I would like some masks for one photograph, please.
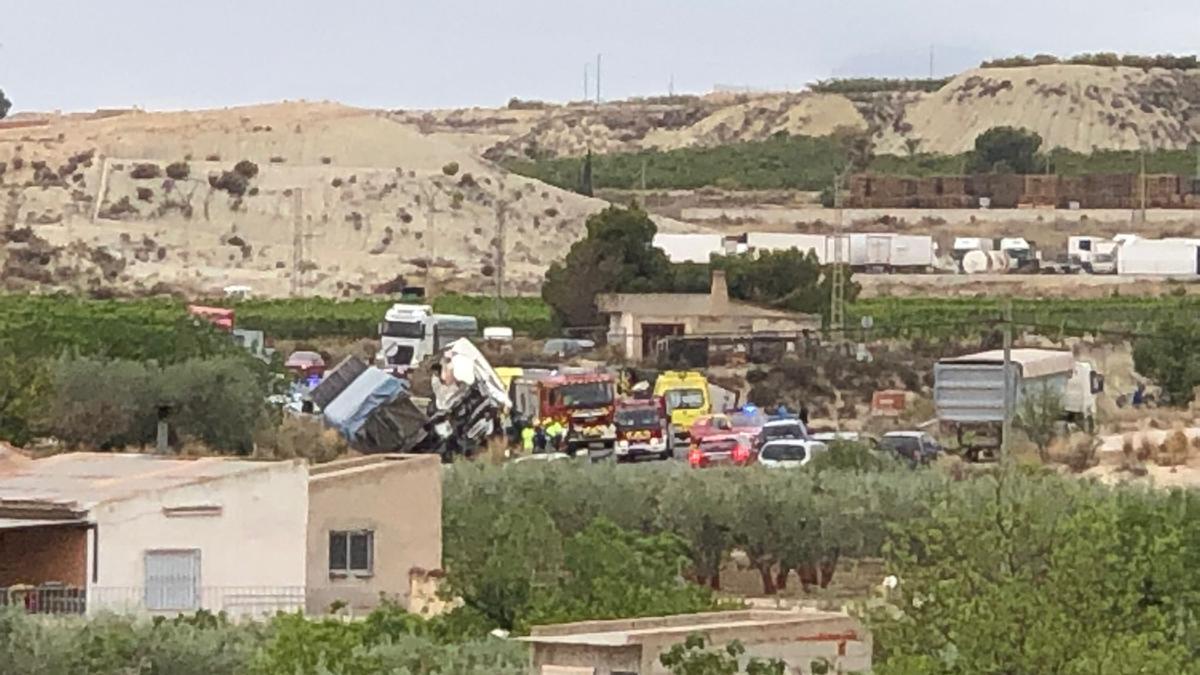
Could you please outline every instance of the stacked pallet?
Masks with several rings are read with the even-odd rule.
[[[1138,177],[1133,174],[1098,174],[1084,176],[1085,189],[1082,203],[1085,208],[1102,209],[1126,209],[1135,208],[1140,200],[1136,198],[1138,189],[1137,182]]]
[[[989,198],[991,208],[1016,208],[1021,201],[1024,189],[1024,177],[1019,175],[1007,174],[976,175],[975,180],[977,196]]]
[[[1135,174],[1119,174],[1075,176],[991,174],[971,176],[944,176],[915,179],[903,177],[865,174],[851,176],[845,205],[852,208],[900,208],[957,209],[978,207],[981,198],[987,198],[992,208],[1067,208],[1073,205],[1083,208],[1106,209],[1133,209],[1142,206],[1143,177]],[[1145,205],[1150,208],[1200,208],[1200,180],[1165,174],[1145,176]]]
[[[1145,180],[1145,197],[1146,205],[1151,208],[1177,208],[1182,206],[1183,202],[1180,189],[1181,181],[1177,175],[1146,175]]]
[[[1051,175],[1025,175],[1024,180],[1023,192],[1020,200],[1020,204],[1032,206],[1057,206],[1059,182],[1057,176]]]

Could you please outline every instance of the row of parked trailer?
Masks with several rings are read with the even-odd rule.
[[[719,234],[657,234],[654,239],[654,245],[664,250],[672,262],[688,262],[707,263],[713,254],[724,255],[757,251],[780,251],[794,248],[803,251],[812,251],[822,264],[837,262],[847,263],[854,269],[881,271],[930,271],[937,267],[937,246],[930,235],[909,235],[889,233],[857,233],[838,236],[832,235],[752,232],[744,235],[729,237]]]
[[[968,273],[1047,272],[1056,273],[1084,271],[1097,274],[1144,275],[1181,277],[1200,276],[1200,238],[1147,239],[1131,234],[1121,234],[1111,238],[1085,235],[1069,237],[1066,254],[1050,258],[1023,238],[1004,238],[958,237],[948,254],[942,257],[932,236],[890,233],[854,233],[838,235],[751,232],[733,236],[718,234],[656,234],[654,244],[665,252],[672,262],[708,263],[711,256],[763,251],[801,250],[813,252],[820,263],[842,262],[861,272],[925,272]]]

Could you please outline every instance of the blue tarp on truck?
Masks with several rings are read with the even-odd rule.
[[[349,384],[323,411],[327,422],[342,433],[349,440],[354,440],[371,415],[380,407],[388,405],[401,395],[407,396],[409,389],[408,381],[392,376],[378,368],[368,368]]]

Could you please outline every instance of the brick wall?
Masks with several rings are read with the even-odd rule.
[[[87,575],[87,528],[66,526],[7,530],[0,530],[0,587],[22,584],[36,585],[49,582],[60,582],[71,586],[82,587],[86,585]]]

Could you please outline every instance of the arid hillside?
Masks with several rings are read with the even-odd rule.
[[[903,118],[882,134],[875,150],[879,153],[902,154],[910,144],[920,152],[955,153],[970,149],[977,134],[997,126],[1023,127],[1040,133],[1047,148],[1060,147],[1076,151],[1158,149],[1183,149],[1200,139],[1200,71],[1189,71],[1072,65],[1051,65],[1021,68],[977,69],[961,74],[937,92],[920,97],[904,109]]]
[[[292,292],[349,295],[406,284],[465,291],[492,290],[502,273],[506,292],[535,292],[546,267],[583,233],[584,219],[607,204],[499,170],[468,145],[429,135],[377,113],[331,104],[286,103],[234,109],[171,113],[119,112],[24,119],[0,131],[0,260],[8,288],[40,287],[146,290],[159,286],[208,293],[230,284],[247,284],[261,295],[284,295]],[[662,219],[663,231],[688,230],[684,224]]]
[[[992,127],[1007,125],[1028,128],[1042,135],[1046,148],[1060,147],[1085,153],[1097,149],[1181,149],[1200,139],[1200,71],[1069,65],[975,69],[959,75],[933,94],[914,91],[842,94],[812,92],[668,97],[592,104],[554,105],[515,101],[511,108],[434,111],[396,111],[392,117],[428,134],[443,135],[457,143],[480,150],[490,159],[578,156],[587,152],[606,153],[712,145],[763,139],[782,131],[797,135],[825,135],[840,130],[870,131],[878,154],[957,153],[970,148],[976,135]]]

